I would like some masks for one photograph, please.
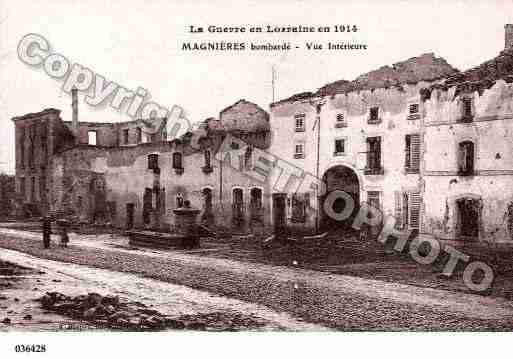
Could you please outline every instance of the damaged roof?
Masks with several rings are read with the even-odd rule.
[[[387,65],[375,70],[362,74],[352,81],[340,80],[328,84],[318,89],[315,93],[307,92],[301,93],[280,101],[276,102],[271,105],[287,102],[293,102],[315,96],[331,96],[337,94],[344,94],[355,91],[372,90],[379,88],[386,88],[408,84],[414,84],[423,81],[432,81],[439,80],[459,72],[457,69],[452,66],[442,57],[436,57],[434,53],[427,53],[394,64],[390,66]]]
[[[478,91],[481,95],[484,90],[492,87],[496,81],[502,79],[509,83],[513,82],[513,49],[501,51],[496,57],[468,70],[451,75],[442,83],[433,85],[429,88],[422,91],[422,97],[424,100],[429,98],[432,90],[437,89],[447,90],[452,87],[456,86],[455,97],[460,93],[465,92],[471,92]]]
[[[237,132],[245,133],[254,132],[269,131],[270,127],[269,120],[269,113],[256,104],[244,99],[242,99],[222,110],[219,115],[219,119],[211,118],[206,120],[207,128],[212,131]]]

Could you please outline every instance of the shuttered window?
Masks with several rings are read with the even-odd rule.
[[[420,193],[416,192],[417,193],[409,193],[408,195],[409,203],[408,208],[409,206],[409,222],[410,228],[415,229],[419,229],[420,219],[420,208],[421,200]]]
[[[419,173],[420,163],[420,134],[409,134],[411,135],[406,135],[405,140],[405,168],[407,172],[415,173]]]
[[[468,119],[470,119],[472,116],[472,99],[470,98],[463,98],[462,105],[462,117]]]
[[[304,144],[302,143],[296,143],[294,149],[294,158],[297,159],[303,158],[305,157],[304,148]]]
[[[396,229],[419,229],[420,225],[420,215],[421,197],[419,192],[407,192],[395,191],[395,217],[396,221],[395,226]]]
[[[347,123],[344,114],[340,113],[336,115],[336,121],[335,126],[336,128],[347,127]]]
[[[380,173],[382,168],[381,165],[381,137],[369,137],[366,139],[367,145],[367,163],[365,173],[368,174],[376,174]]]
[[[403,215],[402,202],[403,204],[402,197],[402,192],[397,191],[394,193],[395,201],[395,228],[398,229],[402,229],[404,224],[403,221]]]
[[[304,132],[305,130],[305,121],[306,115],[303,113],[299,114],[297,114],[294,116],[295,124],[295,131],[298,132]]]

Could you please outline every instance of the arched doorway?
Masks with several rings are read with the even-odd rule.
[[[320,230],[350,229],[354,219],[358,212],[360,207],[360,188],[357,174],[350,168],[342,165],[338,165],[328,169],[323,176],[323,180],[326,190],[324,195],[320,197]],[[343,219],[338,218],[329,214],[342,214],[344,210],[350,210],[353,209],[350,215],[342,215]]]
[[[479,238],[481,223],[481,218],[483,205],[480,196],[476,195],[468,194],[459,197],[455,199],[456,219],[455,227],[457,239],[470,240],[475,240]]]

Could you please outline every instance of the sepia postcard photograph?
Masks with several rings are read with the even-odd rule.
[[[0,0],[0,357],[97,358],[158,356],[240,358],[324,356],[418,358],[431,355],[475,357],[504,354],[513,326],[513,1],[367,0],[184,1],[180,0]]]

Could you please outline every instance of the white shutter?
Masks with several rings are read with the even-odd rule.
[[[420,219],[420,212],[421,198],[420,193],[416,192],[411,192],[413,193],[409,193],[408,197],[409,203],[409,219],[410,227],[413,229],[419,229]]]
[[[412,134],[414,135],[410,135],[410,164],[412,169],[419,169],[420,167],[420,135],[418,134]]]
[[[402,229],[403,227],[403,212],[402,214],[403,202],[402,204],[403,193],[399,191],[395,191],[394,193],[395,199],[395,220],[396,218],[395,227],[397,229]]]

